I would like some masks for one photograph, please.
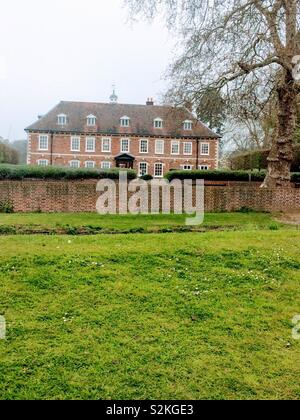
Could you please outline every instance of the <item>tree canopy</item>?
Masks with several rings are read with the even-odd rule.
[[[19,155],[17,151],[8,145],[0,142],[0,163],[17,164],[19,163]]]
[[[142,16],[151,19],[158,14],[163,15],[169,28],[176,31],[181,41],[178,57],[170,67],[169,74],[172,80],[172,87],[169,95],[177,102],[190,101],[197,104],[202,95],[209,89],[220,91],[223,98],[229,98],[238,91],[256,88],[262,101],[267,101],[270,96],[276,94],[277,110],[277,118],[273,145],[269,160],[269,169],[266,181],[266,186],[289,185],[291,163],[293,156],[292,146],[296,119],[296,100],[300,90],[299,85],[300,52],[299,47],[300,0],[125,0],[129,7],[131,16]]]

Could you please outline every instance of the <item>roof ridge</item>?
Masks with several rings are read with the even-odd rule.
[[[178,107],[178,108],[173,105],[169,104],[149,105],[144,104],[128,103],[116,103],[104,102],[84,101],[67,101],[63,100],[58,104],[77,104],[102,105],[121,106],[129,106],[146,107],[150,109],[151,108],[155,107],[170,108],[183,109],[183,107]]]

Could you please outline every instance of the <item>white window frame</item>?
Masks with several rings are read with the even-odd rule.
[[[155,154],[159,155],[163,155],[165,151],[165,141],[160,139],[157,139],[155,142]],[[159,149],[159,144],[163,145],[162,146],[162,149]]]
[[[94,169],[96,165],[94,161],[85,161],[85,168],[90,169]],[[88,165],[92,164],[91,165],[91,166]]]
[[[81,148],[81,138],[78,136],[72,136],[71,139],[71,146],[70,148],[72,152],[80,152]],[[74,141],[78,141],[78,148],[74,148],[73,146],[73,142],[76,142]]]
[[[111,162],[107,161],[103,161],[102,163],[101,161],[101,169],[106,170],[111,169],[112,167],[112,166]],[[107,166],[107,167],[104,166],[108,165]]]
[[[87,116],[87,126],[92,127],[96,125],[96,121],[97,119],[94,115],[91,115]]]
[[[209,156],[210,154],[210,145],[207,141],[206,143],[201,143],[201,148],[200,152],[202,156]],[[203,152],[203,148],[206,147],[207,147],[208,152],[206,153]]]
[[[49,160],[45,159],[39,159],[37,162],[38,166],[42,166],[44,167],[49,165]],[[44,162],[44,164],[41,163]]]
[[[49,136],[47,135],[39,135],[39,150],[42,151],[48,151],[49,147]],[[42,141],[45,141],[46,142],[46,146],[45,147],[41,147],[42,145]]]
[[[67,123],[67,115],[65,114],[59,114],[57,117],[57,124],[61,126],[65,126]],[[63,118],[63,122],[61,121]]]
[[[192,131],[193,127],[193,122],[190,120],[186,120],[185,122],[184,120],[183,127],[185,131]]]
[[[154,128],[157,129],[163,129],[163,120],[160,118],[156,118],[154,121]]]
[[[174,140],[175,141],[171,141],[171,155],[180,155],[180,141]],[[174,153],[176,152],[173,152],[173,147],[174,145],[178,146],[178,152]]]
[[[128,138],[121,138],[120,141],[120,149],[121,153],[130,153],[130,139]],[[125,142],[127,142],[128,146],[126,150],[123,149],[123,142],[127,141]]]
[[[105,137],[103,138],[102,139],[102,152],[105,153],[111,153],[111,138],[107,138]],[[108,142],[109,146],[109,150],[105,150],[104,146],[105,142]]]
[[[140,153],[143,154],[148,154],[149,152],[149,140],[147,139],[140,139]],[[142,151],[142,143],[145,142],[147,143],[147,151]]]
[[[139,177],[143,176],[148,175],[149,171],[149,164],[146,162],[140,162],[138,167],[139,169]],[[146,165],[146,172],[144,173],[142,173],[141,169],[141,165]]]
[[[208,171],[210,168],[210,166],[206,164],[203,164],[199,165],[199,170],[206,171]]]
[[[95,137],[91,137],[90,136],[86,137],[86,152],[89,152],[94,153],[95,151]],[[91,149],[88,148],[88,145],[90,141],[94,142],[91,144],[93,144],[93,148]]]
[[[191,142],[184,142],[183,147],[183,154],[185,155],[189,155],[189,156],[193,154],[193,143]],[[191,149],[191,150],[189,153],[188,151],[187,153],[186,148],[189,145]]]
[[[120,126],[124,128],[126,128],[130,127],[130,118],[126,116],[124,116],[120,118]]]
[[[69,166],[74,169],[79,169],[81,165],[81,162],[78,160],[74,159],[74,160],[69,161]],[[79,163],[77,164],[79,165],[75,166],[72,165],[76,163]]]
[[[154,177],[157,178],[163,178],[164,176],[164,164],[160,162],[158,162],[154,164]],[[158,165],[162,168],[162,174],[160,175],[156,175],[156,169]]]
[[[182,165],[182,170],[187,171],[191,171],[193,169],[193,165],[189,164],[186,164]]]

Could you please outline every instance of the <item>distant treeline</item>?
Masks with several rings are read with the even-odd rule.
[[[17,164],[19,163],[19,155],[18,151],[4,143],[0,143],[0,163],[4,163]]]
[[[0,163],[15,164],[24,164],[26,163],[27,153],[27,141],[25,140],[18,140],[11,143],[0,138]]]

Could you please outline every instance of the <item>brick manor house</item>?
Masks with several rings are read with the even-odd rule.
[[[26,129],[28,136],[28,165],[48,165],[107,169],[116,167],[123,168],[131,168],[136,169],[140,177],[147,174],[157,177],[163,177],[166,172],[176,169],[190,170],[197,169],[207,170],[217,168],[219,156],[218,149],[220,137],[195,118],[193,114],[187,109],[168,106],[155,106],[153,100],[148,100],[146,105],[129,105],[117,103],[117,97],[114,92],[108,103],[61,102],[52,110]]]

